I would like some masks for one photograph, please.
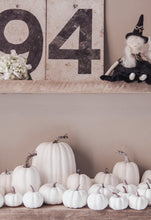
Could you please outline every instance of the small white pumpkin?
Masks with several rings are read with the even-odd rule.
[[[65,207],[72,208],[81,208],[85,206],[86,206],[87,202],[87,192],[84,190],[80,190],[77,188],[76,190],[72,190],[70,189],[65,191],[63,195],[63,203]]]
[[[32,190],[33,191],[29,191],[24,194],[23,199],[23,203],[25,207],[30,208],[38,208],[42,206],[44,201],[43,198],[43,196],[39,193],[41,192],[35,192],[34,188],[31,186]]]
[[[2,194],[0,194],[0,208],[3,207],[4,203],[4,198]]]
[[[128,184],[126,180],[124,180],[123,183],[117,185],[116,188],[119,192],[121,192],[125,193],[125,188],[127,192],[127,193],[134,194],[136,194],[137,190],[137,186],[132,184]]]
[[[109,199],[112,195],[113,192],[116,192],[116,189],[112,186],[106,186],[106,187],[102,184],[95,184],[91,186],[88,192],[88,194],[92,194],[93,192],[93,194],[98,192],[99,189],[99,193],[103,194],[104,195]]]
[[[46,184],[40,187],[39,191],[43,197],[44,199],[44,203],[47,204],[55,205],[56,204],[60,204],[62,203],[63,195],[64,191],[66,190],[64,186],[60,184],[56,183],[52,184],[54,183],[50,183]]]
[[[17,194],[14,187],[12,187],[12,193],[10,193],[6,194],[4,198],[5,200],[5,204],[8,206],[13,207],[17,207],[21,205],[23,200],[22,194],[18,193]]]
[[[2,187],[0,187],[0,194],[4,196],[5,194],[5,189]]]
[[[149,178],[151,181],[151,170],[146,170],[143,175],[141,181],[142,182],[146,182]]]
[[[81,174],[81,169],[80,171],[78,168],[77,173],[72,174],[68,176],[66,185],[68,189],[70,189],[75,190],[79,185],[79,189],[84,189],[82,190],[88,191],[92,184],[92,182],[90,178],[86,175],[85,174]]]
[[[38,170],[34,166],[30,166],[29,161],[32,158],[37,155],[37,153],[33,153],[28,155],[24,166],[19,166],[14,169],[12,177],[12,184],[15,188],[16,192],[23,194],[29,191],[30,185],[32,185],[36,191],[38,191],[41,184],[40,177]]]
[[[102,184],[104,184],[104,186],[110,185],[115,186],[119,184],[120,182],[119,178],[114,175],[110,173],[109,172],[107,168],[106,167],[105,172],[101,172],[97,173],[94,179],[95,179],[95,183]]]
[[[113,174],[118,177],[121,181],[126,180],[128,184],[132,184],[137,185],[139,184],[140,175],[139,174],[139,170],[137,164],[133,162],[130,162],[130,161],[127,154],[126,153],[122,151],[118,151],[119,154],[123,156],[124,156],[125,160],[120,162],[118,162],[114,165],[113,170]]]
[[[6,169],[4,173],[3,171],[0,175],[0,187],[4,188],[5,192],[6,193],[7,193],[11,192],[12,182],[12,171],[8,171],[8,169]]]
[[[127,208],[128,206],[128,199],[125,197],[119,195],[115,193],[114,194],[109,200],[109,207],[113,209],[114,210],[122,210]]]
[[[38,156],[33,158],[32,165],[36,167],[37,167],[38,171],[39,171],[42,183],[43,184],[51,182],[55,183],[56,182],[61,184],[66,185],[66,181],[68,176],[71,174],[76,172],[76,166],[74,154],[71,148],[67,143],[61,142],[59,144],[59,140],[64,139],[69,137],[65,135],[63,136],[59,136],[55,141],[51,142],[41,143],[36,149],[37,155]]]
[[[139,189],[148,189],[148,185],[145,183],[148,183],[151,188],[151,179],[147,178],[146,181],[147,182],[142,182],[136,187]]]
[[[151,185],[146,182],[147,188],[146,189],[144,188],[138,188],[137,191],[139,194],[139,195],[143,196],[148,199],[148,205],[151,205]]]
[[[136,210],[141,210],[145,209],[148,205],[148,201],[144,196],[140,196],[137,192],[137,195],[131,195],[129,198],[129,207]]]
[[[118,192],[118,194],[119,196],[127,198],[129,201],[129,198],[132,194],[128,192],[125,186],[123,186],[123,188],[124,192],[120,192],[122,191]]]
[[[97,192],[93,193],[92,193],[88,196],[87,203],[87,204],[90,209],[97,210],[101,210],[105,209],[108,205],[108,199],[104,194],[100,193],[100,189],[103,187],[99,187],[101,188],[98,188]]]

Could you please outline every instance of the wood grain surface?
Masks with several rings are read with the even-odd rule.
[[[150,207],[145,210],[139,211],[129,209],[117,211],[108,208],[106,209],[101,211],[97,211],[91,210],[90,209],[86,207],[81,209],[73,209],[65,208],[65,207],[61,205],[59,206],[43,206],[42,208],[36,209],[29,209],[24,207],[14,208],[7,208],[5,207],[0,209],[0,220],[65,220],[63,219],[70,220],[78,220],[76,219],[83,220],[113,220],[119,220],[117,219],[126,220],[150,220],[151,218],[151,209]]]
[[[144,83],[132,83],[130,84],[122,82],[113,82],[115,83],[101,81],[101,80],[96,83],[97,82],[89,82],[85,83],[81,82],[75,83],[67,82],[61,83],[63,82],[54,82],[50,80],[36,80],[38,81],[30,80],[21,80],[23,81],[15,80],[14,81],[8,80],[1,80],[0,83],[0,93],[20,93],[24,94],[31,93],[44,93],[42,94],[49,93],[65,93],[63,94],[70,93],[118,93],[122,93],[126,94],[131,93],[151,93],[151,85],[148,85]]]

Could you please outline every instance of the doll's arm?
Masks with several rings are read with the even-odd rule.
[[[121,61],[121,58],[115,62],[108,70],[105,74],[106,75],[110,75],[110,74],[114,69],[114,68],[118,66]]]

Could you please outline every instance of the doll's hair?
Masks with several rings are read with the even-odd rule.
[[[132,55],[131,50],[129,46],[126,46],[125,49],[125,55],[122,59],[122,63],[124,67],[128,68],[132,68],[136,66],[136,61],[134,56]]]

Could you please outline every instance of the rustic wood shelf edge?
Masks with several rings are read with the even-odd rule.
[[[63,219],[70,220],[78,220],[76,219],[82,220],[86,220],[84,219],[91,220],[101,220],[99,219],[106,220],[119,220],[117,219],[126,220],[147,220],[151,219],[151,209],[150,207],[144,210],[138,211],[130,209],[115,211],[109,208],[105,209],[106,210],[98,211],[90,210],[90,209],[86,207],[81,209],[71,209],[67,208],[62,205],[57,205],[59,206],[43,206],[42,208],[36,209],[30,209],[23,207],[13,208],[9,208],[5,207],[0,209],[0,220],[36,220],[65,220]]]
[[[17,80],[11,81],[13,80],[4,80],[0,82],[0,93],[15,93],[13,94],[22,93],[126,93],[124,94],[131,93],[151,93],[151,85],[148,85],[144,83],[132,83],[130,84],[122,82],[113,82],[115,83],[109,82],[100,81],[96,82],[91,81],[89,82],[54,82],[50,80],[41,80],[33,81],[23,80],[21,81]]]

